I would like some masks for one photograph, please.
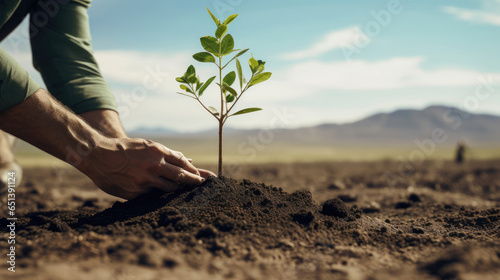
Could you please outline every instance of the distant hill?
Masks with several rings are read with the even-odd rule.
[[[316,126],[276,131],[274,135],[275,140],[297,144],[316,145],[353,146],[359,145],[382,146],[390,147],[395,146],[407,146],[414,145],[414,141],[431,138],[434,130],[442,130],[447,140],[442,144],[451,146],[463,139],[474,145],[493,146],[500,145],[500,116],[469,113],[456,108],[443,106],[431,106],[422,110],[406,109],[397,110],[393,112],[376,114],[355,122],[343,124],[324,124]],[[161,130],[156,131],[143,129],[132,132],[131,134],[146,136],[168,136],[178,138],[186,137],[191,138],[205,137],[216,134],[216,130],[189,134],[176,134],[168,129],[168,134]],[[226,135],[232,138],[239,138],[244,139],[250,135],[258,135],[259,130],[246,130],[228,129]]]
[[[462,139],[464,139],[475,144],[490,144],[495,143],[500,144],[500,116],[487,115],[483,114],[472,114],[456,108],[441,106],[432,106],[422,110],[415,110],[409,109],[403,110],[399,110],[389,113],[382,113],[371,116],[356,122],[340,125],[320,125],[311,129],[320,131],[313,133],[321,135],[320,138],[328,138],[339,143],[381,144],[388,145],[403,145],[418,139],[431,138],[434,130],[441,129],[445,134],[448,139],[446,143],[453,144]]]
[[[442,130],[447,140],[442,144],[454,145],[463,138],[473,145],[487,145],[500,144],[500,116],[481,114],[472,114],[456,108],[441,106],[432,106],[421,110],[405,109],[387,113],[380,113],[352,123],[342,124],[325,124],[313,127],[296,129],[285,132],[280,137],[286,138],[292,141],[296,141],[312,143],[324,143],[324,141],[330,141],[336,145],[347,145],[402,146],[412,145],[415,140],[421,140],[432,137],[433,130]]]

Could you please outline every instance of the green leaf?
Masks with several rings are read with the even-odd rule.
[[[187,91],[185,92],[193,93],[193,91],[191,89],[186,86],[182,84],[180,86],[181,89]]]
[[[216,61],[214,57],[211,53],[207,52],[201,52],[194,54],[193,57],[196,60],[200,62],[211,62],[215,63],[215,61]]]
[[[246,49],[241,51],[237,54],[235,56],[233,59],[234,59],[242,55],[248,51],[249,49],[248,48]]]
[[[219,83],[215,83],[222,89],[223,93],[226,93],[227,91],[225,88],[225,86],[219,84]],[[224,82],[223,83],[224,85]]]
[[[253,55],[249,60],[249,65],[252,72],[253,73],[257,72],[259,65],[258,61],[254,59]]]
[[[195,75],[196,73],[195,69],[193,65],[190,65],[187,70],[185,74],[185,78],[187,78],[191,76],[191,75]]]
[[[257,74],[263,72],[265,70],[265,66],[264,65],[260,65],[257,70],[256,72]]]
[[[228,73],[223,79],[224,82],[229,86],[231,86],[234,82],[236,78],[236,74],[233,70],[232,72]]]
[[[236,91],[226,83],[223,83],[224,87],[224,89],[228,91],[231,95],[236,96],[238,95]]]
[[[188,82],[184,80],[184,77],[176,77],[176,81],[182,83],[186,83]]]
[[[237,112],[229,116],[232,116],[244,114],[258,111],[263,110],[260,108],[246,108],[248,109],[244,109]]]
[[[196,71],[193,65],[190,65],[187,70],[183,77],[186,81],[188,83],[192,83],[190,84],[196,83],[197,79],[196,75]]]
[[[206,89],[212,82],[216,77],[217,76],[214,76],[212,77],[205,82],[201,87],[198,92],[198,95],[201,96]]]
[[[213,106],[208,106],[208,107],[217,117],[219,114],[219,113],[216,108],[212,107]]]
[[[220,24],[220,20],[215,17],[208,8],[207,6],[207,10],[210,15],[211,16],[213,20],[216,24],[218,27]]]
[[[226,19],[223,23],[223,24],[228,25],[238,16],[238,14],[234,14],[232,15],[231,15],[227,18]]]
[[[198,82],[199,81],[198,77],[194,74],[193,74],[189,76],[188,76],[187,80],[190,84],[194,84]]]
[[[250,87],[263,82],[267,80],[271,77],[272,73],[268,72],[264,72],[254,76],[250,81],[248,87]]]
[[[240,91],[243,87],[243,81],[244,77],[243,76],[242,69],[240,61],[236,58],[236,64],[237,72],[240,84]]]
[[[197,77],[198,81],[196,85],[196,91],[200,90],[198,89],[204,84],[199,80],[199,76]]]
[[[205,36],[199,39],[203,48],[207,51],[217,56],[219,55],[219,43],[217,38],[209,36]]]
[[[257,69],[256,73],[260,73],[264,71],[265,69],[265,62],[261,60],[258,60],[259,67]]]
[[[231,94],[230,94],[226,96],[226,102],[229,103],[233,102],[235,100],[235,96]]]
[[[219,26],[216,31],[215,34],[217,38],[221,38],[226,33],[228,28],[227,29],[227,25],[223,24]]]
[[[233,37],[229,34],[228,34],[222,39],[221,46],[221,55],[224,56],[231,53],[234,48],[234,41]]]

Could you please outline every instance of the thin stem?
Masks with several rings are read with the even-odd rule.
[[[197,94],[194,94],[196,97],[187,96],[190,97],[198,101],[205,110],[206,110],[213,116],[218,120],[220,119],[215,115],[217,114],[215,114],[202,103],[198,96],[195,95]],[[195,92],[194,89],[191,84],[188,84],[193,92]]]
[[[223,173],[223,161],[222,157],[223,153],[223,127],[224,123],[223,120],[228,112],[224,112],[224,104],[225,102],[222,83],[222,67],[219,66],[219,82],[221,97],[221,109],[219,121],[219,148],[218,169],[218,177],[222,177]],[[220,40],[219,41],[219,65],[222,65],[222,56],[220,55],[221,51],[221,47]]]
[[[219,150],[218,169],[218,177],[224,176],[223,175],[223,162],[222,158],[223,148],[223,123],[221,118],[219,121]]]
[[[218,120],[219,120],[219,116],[218,118],[217,115],[214,113],[203,104],[199,98],[195,98],[205,109],[206,110],[213,116]]]
[[[230,61],[231,63],[233,59],[234,61],[234,58],[232,59],[225,64],[222,68],[223,69],[225,69],[230,63]]]

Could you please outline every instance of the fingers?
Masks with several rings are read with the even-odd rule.
[[[206,178],[210,176],[216,176],[216,174],[208,170],[202,169],[198,169],[199,172],[201,177]]]
[[[175,182],[188,185],[197,185],[201,184],[204,180],[204,178],[198,175],[200,173],[196,170],[197,175],[178,166],[165,161],[164,160],[159,171],[159,176],[172,181]]]
[[[192,159],[188,159],[180,152],[172,150],[163,145],[159,144],[164,153],[164,159],[160,165],[159,176],[176,183],[184,184],[189,185],[198,185],[202,183],[206,177],[211,176],[215,176],[215,174],[209,171],[201,169],[196,168],[192,163]]]
[[[163,145],[160,145],[164,148],[165,152],[165,160],[169,163],[177,166],[187,171],[197,175],[199,176],[200,175],[197,168],[192,164],[192,159],[191,161],[188,159],[180,152],[169,149]]]

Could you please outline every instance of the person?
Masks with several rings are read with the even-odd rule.
[[[12,57],[0,48],[0,130],[0,164],[0,188],[6,189],[8,172],[20,169],[10,149],[9,140],[6,132],[27,142],[72,165],[86,175],[101,189],[107,193],[121,198],[130,199],[156,188],[168,192],[176,190],[185,185],[199,185],[207,177],[214,174],[210,171],[197,168],[181,153],[149,140],[128,138],[121,124],[114,98],[108,85],[103,78],[93,55],[88,19],[87,8],[91,5],[91,0],[0,0],[0,41],[10,34],[29,13],[30,17],[30,39],[34,66],[41,74],[48,91],[40,87]]]
[[[457,144],[455,156],[455,161],[457,164],[461,164],[463,163],[465,159],[465,155],[467,148],[467,144],[465,140],[462,140],[457,143]]]

